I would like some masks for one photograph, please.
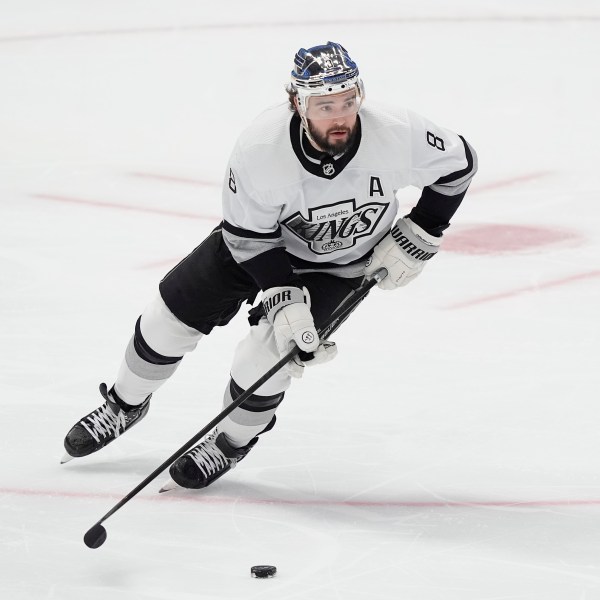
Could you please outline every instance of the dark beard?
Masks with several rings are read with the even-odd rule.
[[[332,128],[326,132],[325,136],[321,136],[318,132],[315,131],[310,120],[308,120],[309,133],[314,141],[323,151],[332,156],[344,153],[353,146],[355,140],[357,128],[356,122],[352,129],[347,127],[341,128],[338,127]],[[339,140],[333,143],[329,143],[327,137],[331,131],[340,131],[342,130],[348,132],[346,141]]]

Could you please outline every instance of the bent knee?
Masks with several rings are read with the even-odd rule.
[[[232,378],[242,389],[247,389],[278,362],[280,358],[276,344],[272,326],[263,318],[256,326],[252,326],[245,338],[241,340],[236,349],[231,371]],[[254,392],[258,395],[269,396],[283,392],[289,388],[292,379],[282,368]]]
[[[184,324],[169,310],[159,294],[155,299],[146,307],[136,325],[136,340],[142,348],[145,345],[160,356],[167,357],[180,358],[186,353],[194,350],[203,334],[195,329]]]

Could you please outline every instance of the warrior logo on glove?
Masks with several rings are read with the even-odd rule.
[[[302,341],[307,344],[311,344],[314,341],[315,337],[310,331],[307,331],[302,334]]]
[[[291,290],[286,290],[279,292],[274,295],[263,300],[263,306],[266,314],[270,313],[269,312],[280,304],[283,303],[284,306],[292,302],[291,294]]]
[[[391,232],[392,236],[399,246],[408,254],[418,260],[424,261],[432,258],[437,252],[437,247],[434,252],[427,252],[419,248],[413,243],[412,243],[408,237],[395,226]]]
[[[407,217],[398,220],[390,233],[381,240],[375,247],[365,267],[365,273],[368,277],[380,268],[384,267],[389,274],[377,284],[381,289],[390,290],[406,285],[417,277],[425,266],[426,262],[437,254],[441,241],[441,237],[432,236]]]

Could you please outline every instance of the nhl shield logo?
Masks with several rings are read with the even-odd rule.
[[[324,174],[329,177],[335,174],[335,169],[333,164],[331,163],[327,163],[321,166]]]

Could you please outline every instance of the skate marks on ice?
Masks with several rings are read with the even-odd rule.
[[[257,560],[278,565],[278,588],[260,588],[267,598],[361,598],[368,589],[372,598],[410,597],[419,599],[442,598],[477,600],[486,597],[518,598],[567,597],[574,587],[598,589],[600,577],[597,567],[590,564],[585,555],[600,525],[597,507],[555,503],[505,506],[506,502],[459,500],[430,500],[430,489],[405,501],[346,501],[329,492],[330,499],[297,499],[265,484],[227,482],[214,492],[145,496],[111,524],[109,541],[94,553],[84,548],[81,536],[91,517],[116,497],[87,495],[64,497],[54,495],[23,498],[23,508],[29,508],[31,517],[24,531],[4,526],[5,543],[18,544],[30,539],[29,560],[43,564],[42,550],[52,541],[60,563],[52,571],[42,570],[37,582],[11,583],[18,590],[28,588],[31,597],[42,593],[42,584],[55,583],[58,597],[73,598],[76,590],[89,589],[91,598],[100,598],[101,588],[116,586],[115,591],[157,598],[169,588],[173,598],[187,598],[199,576],[203,583],[203,598],[218,599],[251,592],[248,570]],[[128,568],[119,575],[119,563],[128,555]],[[44,536],[36,541],[30,529],[44,530]],[[44,500],[44,511],[40,511],[40,499]],[[562,550],[569,547],[568,559]]]

